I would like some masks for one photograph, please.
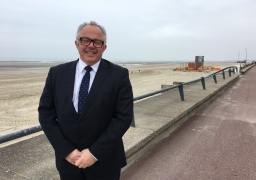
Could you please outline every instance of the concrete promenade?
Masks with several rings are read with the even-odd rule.
[[[255,88],[256,67],[252,67],[245,75],[233,74],[230,78],[227,72],[224,80],[221,75],[217,77],[218,82],[216,85],[212,78],[206,80],[206,90],[203,90],[201,83],[184,86],[185,101],[181,101],[178,90],[174,89],[147,99],[136,102],[134,106],[136,127],[131,127],[123,137],[124,141],[128,165],[122,174],[122,179],[189,179],[194,175],[198,175],[198,179],[218,179],[219,169],[223,172],[227,171],[236,177],[240,177],[241,173],[248,169],[252,176],[255,163],[252,141],[254,143],[253,132],[253,117],[255,120],[255,110],[256,96],[252,89]],[[0,180],[11,179],[43,179],[41,180],[59,179],[55,166],[53,149],[43,134],[11,145],[1,144],[0,153]],[[239,170],[235,168],[233,173],[226,168],[222,169],[220,161],[228,165],[235,165],[236,159],[243,161]],[[245,147],[237,154],[233,148],[240,146]],[[231,145],[230,149],[226,149],[232,154],[221,152],[227,148],[225,144]],[[159,154],[154,154],[155,151],[159,152],[163,152],[161,157],[155,159]],[[234,127],[229,131],[224,130],[226,127]],[[233,161],[229,161],[228,157],[232,157]],[[173,130],[177,130],[170,136],[169,136]],[[169,147],[164,147],[165,145],[172,145]],[[164,149],[168,153],[164,155]],[[250,143],[250,147],[245,146]],[[248,156],[243,157],[244,153]],[[216,110],[222,110],[221,113]],[[156,149],[153,146],[157,144]],[[228,86],[227,90],[223,89]],[[250,160],[249,166],[247,161]],[[184,125],[180,126],[184,121]],[[226,101],[221,102],[222,99]]]
[[[123,173],[121,180],[214,180],[255,180],[256,178],[256,94],[256,67],[253,67],[238,79],[235,83],[219,93],[193,115],[188,118],[185,123],[175,130],[175,132],[161,141],[153,148],[147,151],[143,157],[142,157]]]

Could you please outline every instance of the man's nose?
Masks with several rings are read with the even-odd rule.
[[[93,41],[92,40],[88,46],[89,47],[94,47]]]

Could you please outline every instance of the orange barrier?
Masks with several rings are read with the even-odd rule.
[[[211,66],[203,66],[203,67],[201,66],[197,68],[196,67],[196,63],[190,62],[189,61],[188,66],[182,67],[178,67],[174,70],[187,70],[191,71],[194,70],[198,71],[209,70],[214,70],[218,71],[222,69],[217,67]]]
[[[188,68],[193,68],[191,69],[196,70],[196,63],[192,62],[189,62],[188,64]]]
[[[177,70],[184,70],[184,68],[182,67],[178,67]]]
[[[203,67],[201,66],[196,70],[201,71],[203,70]]]

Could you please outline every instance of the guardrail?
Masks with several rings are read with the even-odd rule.
[[[233,71],[234,75],[238,70],[237,66],[231,66],[223,69],[207,76],[206,77],[202,77],[198,79],[187,82],[186,82],[171,86],[167,88],[153,92],[143,95],[133,98],[134,102],[148,97],[153,96],[172,89],[178,88],[179,90],[181,101],[183,101],[185,100],[184,95],[183,86],[186,85],[192,84],[201,81],[203,90],[204,89],[206,89],[205,83],[205,79],[212,78],[217,85],[217,80],[216,75],[221,74],[224,80],[226,77],[225,72],[228,72],[228,74],[230,77]],[[42,129],[40,125],[38,125],[33,127],[32,127],[18,131],[16,132],[1,136],[0,139],[0,143],[2,143],[25,136],[31,134],[41,131]],[[252,65],[253,63],[249,63],[251,64],[245,64],[242,68],[240,65],[240,70]],[[133,127],[135,127],[135,121],[134,116],[133,114],[133,119],[131,125]],[[235,71],[236,68],[236,72]]]
[[[205,77],[201,77],[201,78],[194,80],[188,82],[180,83],[176,85],[171,86],[167,88],[150,93],[140,96],[134,98],[134,101],[140,100],[154,95],[159,94],[166,91],[177,88],[179,89],[179,93],[180,95],[181,101],[184,101],[185,100],[184,95],[183,86],[199,82],[201,81],[202,87],[204,89],[206,89],[205,83],[205,79],[212,78],[213,78],[215,83],[217,84],[217,80],[216,75],[221,74],[224,80],[226,78],[225,73],[225,71],[227,71],[230,77],[232,72],[235,74],[235,70],[234,70],[235,68],[237,73],[238,71],[238,70],[237,66],[229,66],[231,67],[227,67],[221,70],[211,74]],[[133,114],[133,119],[131,125],[133,127],[135,127],[135,121],[134,116]]]
[[[0,137],[0,143],[2,143],[16,139],[24,136],[38,132],[42,130],[41,126],[40,125],[36,125],[38,126],[35,126],[25,129],[18,131],[8,134],[4,135]]]
[[[242,70],[253,65],[256,65],[256,62],[254,61],[250,63],[245,63],[242,67],[240,62],[240,73],[241,71]]]

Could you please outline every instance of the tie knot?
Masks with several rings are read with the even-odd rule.
[[[86,66],[85,68],[86,72],[89,72],[93,69],[89,66]]]

